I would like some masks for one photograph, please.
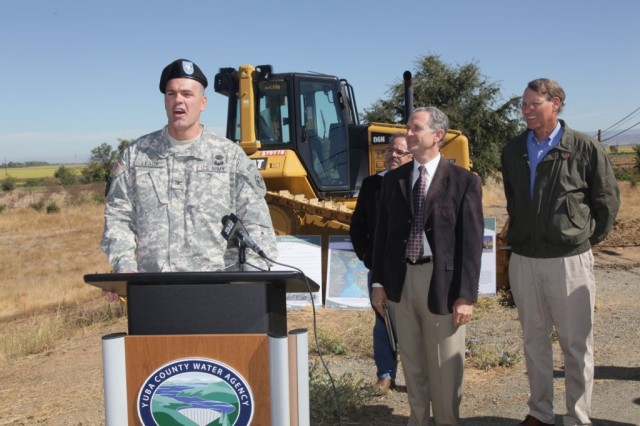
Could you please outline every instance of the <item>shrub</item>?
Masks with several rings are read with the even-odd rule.
[[[93,193],[92,198],[91,196],[93,203],[94,203],[98,205],[106,203],[105,202],[105,198],[104,194],[100,193]]]
[[[56,171],[54,175],[59,181],[62,186],[68,186],[74,184],[78,178],[76,176],[70,168],[64,166],[60,166]]]
[[[499,349],[490,345],[482,344],[480,339],[475,338],[473,339],[466,339],[465,343],[466,347],[465,353],[466,357],[472,364],[476,368],[482,370],[488,370],[497,367],[512,367],[518,362],[519,358],[517,354],[512,352]]]
[[[45,182],[44,178],[29,178],[25,180],[24,186],[30,188],[37,187],[41,187],[45,185]]]
[[[17,181],[15,177],[7,176],[2,182],[2,187],[3,191],[8,192],[13,191],[16,187]]]
[[[42,211],[44,208],[44,203],[41,199],[40,201],[30,203],[29,206],[30,207],[35,210],[38,211]]]
[[[1,204],[0,205],[0,214],[4,213],[6,211],[7,207],[7,205],[3,203]]]
[[[309,394],[311,414],[315,421],[322,423],[324,419],[334,419],[344,415],[348,415],[359,412],[364,404],[373,396],[373,392],[371,388],[362,384],[362,379],[356,379],[349,373],[344,374],[334,381],[329,375],[319,371],[318,363],[311,363],[309,371]]]
[[[60,207],[54,202],[52,202],[48,204],[46,209],[47,213],[59,213],[60,211]]]
[[[339,336],[326,331],[319,331],[317,337],[317,348],[315,345],[311,346],[311,352],[317,355],[319,351],[322,355],[326,354],[343,355],[347,353],[347,348],[342,342]]]

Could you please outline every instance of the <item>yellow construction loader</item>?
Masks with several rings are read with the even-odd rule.
[[[332,75],[290,72],[274,73],[271,65],[243,65],[238,68],[221,68],[215,77],[214,91],[228,97],[228,108],[226,137],[239,143],[258,166],[267,186],[267,200],[275,230],[278,235],[322,235],[323,271],[323,284],[326,278],[326,254],[329,235],[348,234],[351,216],[362,181],[365,177],[383,170],[384,152],[392,135],[405,132],[405,125],[377,123],[360,124],[353,87],[345,80]],[[445,158],[467,169],[472,168],[467,138],[459,131],[449,130],[441,150]],[[405,71],[405,121],[412,109],[412,95],[411,74]]]

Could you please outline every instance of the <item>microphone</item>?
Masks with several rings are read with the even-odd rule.
[[[267,257],[265,253],[251,237],[241,221],[235,214],[231,213],[230,215],[225,215],[222,219],[223,228],[221,234],[227,241],[233,238],[235,238],[241,243],[250,248],[261,257],[267,259]]]

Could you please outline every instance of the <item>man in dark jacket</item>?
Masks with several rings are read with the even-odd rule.
[[[543,78],[530,81],[524,92],[521,107],[528,130],[507,143],[502,154],[502,169],[509,221],[506,238],[512,250],[509,266],[510,283],[523,331],[525,355],[530,386],[529,413],[521,424],[532,426],[556,424],[553,409],[553,356],[550,335],[554,326],[564,355],[565,382],[567,413],[564,417],[563,425],[589,425],[594,368],[593,353],[593,325],[595,294],[595,279],[591,247],[604,239],[612,226],[620,204],[619,191],[611,164],[601,145],[586,135],[573,130],[563,121],[557,118],[564,106],[565,92],[556,81]]]
[[[480,177],[440,156],[440,147],[448,130],[448,117],[436,107],[416,108],[407,122],[407,145],[415,160],[385,174],[380,192],[376,232],[373,251],[372,302],[379,313],[387,303],[395,323],[411,412],[408,424],[412,426],[428,426],[431,408],[436,426],[458,424],[462,390],[466,324],[471,319],[474,304],[477,300],[483,242],[484,221],[482,207],[482,187]]]
[[[368,177],[363,180],[354,212],[352,216],[350,228],[350,235],[354,250],[360,260],[362,260],[369,270],[372,266],[372,252],[376,221],[377,197],[385,173],[411,161],[413,157],[407,150],[405,134],[392,135],[384,156],[385,171]],[[375,314],[375,321],[373,331],[373,342],[374,360],[377,370],[377,381],[374,385],[374,391],[378,394],[384,394],[395,385],[397,366],[397,356],[390,343],[385,324],[384,318],[374,310]],[[371,296],[371,288],[369,283],[369,296]]]

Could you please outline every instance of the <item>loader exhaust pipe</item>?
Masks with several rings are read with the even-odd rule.
[[[410,71],[406,71],[403,73],[404,89],[404,124],[406,124],[414,108],[413,103],[413,94],[412,75]]]

